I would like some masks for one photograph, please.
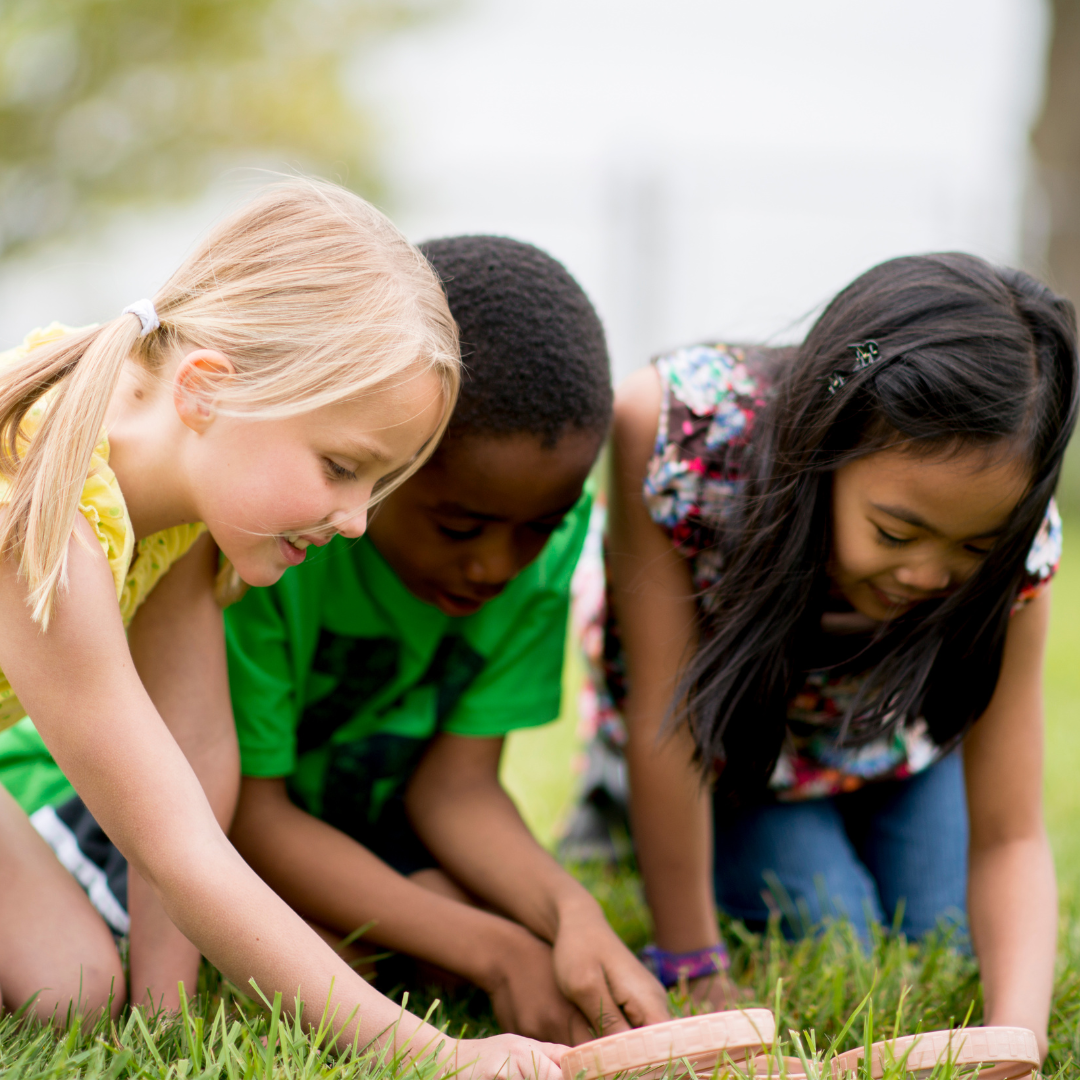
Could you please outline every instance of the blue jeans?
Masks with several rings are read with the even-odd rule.
[[[910,779],[871,784],[852,793],[800,802],[767,804],[740,812],[733,818],[716,815],[714,875],[717,901],[723,910],[758,930],[766,924],[771,908],[764,895],[780,884],[779,907],[785,913],[784,932],[796,936],[826,916],[847,915],[865,941],[871,920],[891,926],[901,900],[904,906],[899,929],[912,938],[935,928],[941,918],[964,921],[966,909],[968,823],[961,753],[955,752]]]

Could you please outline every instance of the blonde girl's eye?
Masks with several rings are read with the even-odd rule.
[[[911,539],[898,537],[888,533],[879,526],[874,526],[877,529],[879,542],[887,547],[898,548],[910,543]]]
[[[337,480],[356,480],[356,472],[347,469],[339,464],[331,458],[324,458],[325,466],[328,473],[331,478]]]

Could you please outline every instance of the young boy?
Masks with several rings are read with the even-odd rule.
[[[466,375],[449,431],[430,463],[373,510],[367,534],[357,542],[336,537],[269,589],[253,590],[226,614],[232,694],[244,775],[231,839],[257,872],[332,941],[368,925],[363,941],[398,950],[487,989],[502,1027],[538,1037],[569,1042],[667,1017],[664,992],[613,933],[595,900],[535,842],[497,778],[506,733],[558,716],[570,579],[586,534],[591,500],[582,490],[608,428],[612,397],[602,328],[588,300],[563,267],[530,245],[491,237],[462,237],[432,242],[423,249],[443,280],[461,335]]]

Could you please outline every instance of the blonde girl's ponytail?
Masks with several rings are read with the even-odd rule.
[[[56,594],[65,581],[67,553],[93,451],[100,437],[108,406],[126,360],[131,356],[142,331],[138,316],[125,315],[102,326],[67,336],[53,345],[37,347],[0,374],[0,472],[12,485],[0,530],[0,551],[18,559],[18,575],[27,582],[33,619],[47,629]],[[48,391],[52,391],[33,439],[28,442],[21,431],[22,421]]]

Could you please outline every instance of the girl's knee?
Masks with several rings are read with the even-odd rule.
[[[125,974],[117,956],[114,963],[89,961],[76,970],[49,970],[46,963],[28,971],[13,973],[5,980],[1,999],[4,1006],[15,1010],[27,1006],[43,1022],[65,1026],[72,1015],[95,1019],[107,1012],[115,1020],[126,1002]]]

